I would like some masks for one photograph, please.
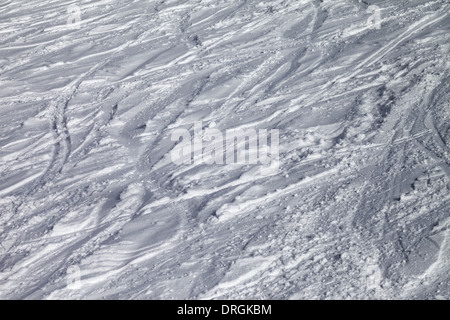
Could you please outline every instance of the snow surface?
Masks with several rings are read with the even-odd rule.
[[[333,0],[155,0],[2,0],[0,12],[0,299],[15,299],[450,299],[450,77],[450,3],[446,0],[387,0],[383,1]],[[264,175],[256,165],[174,165],[169,155],[175,144],[170,138],[174,128],[192,129],[196,120],[224,131],[235,128],[279,129],[280,167],[276,175]],[[380,28],[367,22],[371,15],[369,4],[380,7]],[[72,21],[73,6],[80,9],[80,22]]]

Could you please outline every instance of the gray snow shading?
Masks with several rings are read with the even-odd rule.
[[[84,0],[3,0],[0,7],[0,299],[450,299],[450,74],[450,5],[448,0],[374,1],[338,0],[219,1],[215,0]],[[219,129],[245,128],[280,129],[280,168],[278,174],[263,176],[255,165],[175,165],[170,158],[172,130],[180,127],[190,129],[197,120],[206,127],[214,122]],[[81,24],[78,29],[68,25],[68,5],[79,5]],[[381,29],[369,25],[368,5],[381,7]]]

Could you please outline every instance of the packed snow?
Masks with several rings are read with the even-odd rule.
[[[0,299],[450,299],[450,3],[446,0],[271,0],[2,0],[0,8]],[[175,131],[204,135],[210,128],[222,133],[232,130],[279,131],[277,170],[258,163],[206,163],[197,153],[189,163],[174,163],[172,154],[181,141],[172,138]]]

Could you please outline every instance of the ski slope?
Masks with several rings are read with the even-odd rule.
[[[450,13],[448,0],[373,1],[343,0],[157,0],[3,0],[0,7],[0,299],[450,299]],[[171,159],[173,131],[179,127],[192,131],[195,122],[224,131],[231,129],[279,129],[279,171],[267,176],[258,165],[211,164],[199,163],[176,165]],[[373,8],[379,8],[379,25],[369,23],[374,16]]]

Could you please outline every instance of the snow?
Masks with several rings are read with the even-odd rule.
[[[34,0],[2,1],[0,12],[0,299],[450,299],[450,215],[450,31],[449,3],[445,0],[376,1],[338,0],[217,1],[205,0]],[[220,131],[224,137],[227,130],[279,130],[278,158],[271,165],[226,163],[213,164],[200,161],[201,154],[189,164],[175,164],[170,155],[179,143],[170,138],[177,128],[193,135],[199,126]]]

